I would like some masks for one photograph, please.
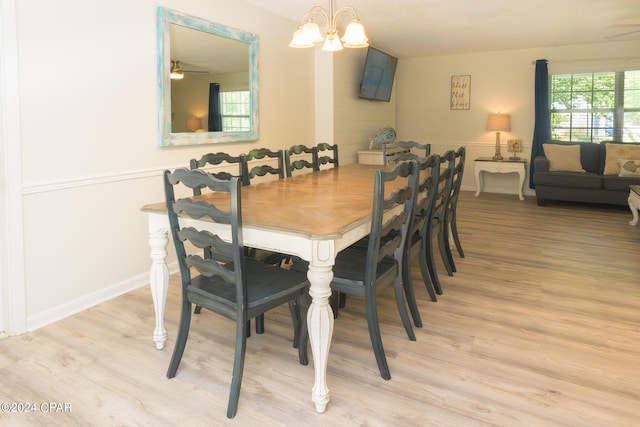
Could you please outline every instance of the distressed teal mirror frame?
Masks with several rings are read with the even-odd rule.
[[[159,105],[159,145],[163,147],[170,146],[255,141],[259,139],[258,88],[258,62],[259,40],[257,35],[214,23],[210,21],[162,7],[158,7],[157,21],[158,25],[157,43],[158,49],[157,62]],[[174,24],[248,44],[249,62],[250,117],[251,122],[250,131],[246,132],[195,132],[173,133],[171,127],[171,110],[170,51],[170,24]]]

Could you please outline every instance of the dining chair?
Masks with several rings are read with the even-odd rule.
[[[222,179],[229,179],[234,176],[241,177],[242,181],[242,185],[248,185],[246,169],[247,164],[244,154],[233,156],[224,152],[219,152],[215,153],[206,153],[199,159],[194,158],[190,160],[190,169],[200,169],[219,166],[223,167],[236,164],[238,169],[237,173],[232,173],[227,170],[223,170],[214,172],[207,170],[214,177]],[[193,195],[201,195],[201,189],[199,188],[193,188]]]
[[[306,169],[313,171],[318,171],[319,169],[317,147],[308,147],[304,145],[292,145],[289,149],[284,151],[285,160],[284,158],[286,177],[292,177],[294,169],[302,171]]]
[[[201,170],[190,170],[183,168],[164,172],[164,184],[170,228],[179,264],[182,292],[182,306],[177,338],[167,373],[168,379],[175,376],[185,349],[190,327],[192,303],[236,322],[234,359],[227,411],[227,418],[233,418],[237,410],[243,373],[247,335],[247,321],[285,303],[291,308],[294,331],[294,348],[297,344],[299,362],[303,365],[308,365],[306,312],[309,282],[304,274],[279,268],[244,256],[243,242],[241,198],[241,183],[239,178],[218,179]],[[174,188],[181,184],[189,188],[205,188],[223,195],[215,205],[207,201],[188,198],[176,200]],[[201,250],[207,246],[211,251],[211,258],[203,258]],[[204,218],[211,222],[192,222],[188,220]],[[224,350],[218,350],[218,356],[227,354]],[[198,224],[208,224],[206,229],[199,227]]]
[[[247,167],[247,172],[246,179],[249,183],[253,183],[259,177],[263,177],[269,175],[277,175],[278,179],[282,179],[285,177],[284,158],[283,150],[273,151],[267,148],[258,148],[250,150],[246,155]],[[251,165],[250,161],[255,163],[256,160],[261,160],[265,162],[270,162],[257,165]],[[275,161],[276,166],[272,165]]]
[[[396,141],[396,142],[382,145],[384,164],[387,165],[390,161],[395,163],[401,161],[427,157],[430,153],[431,149],[431,144],[422,144],[415,141]]]
[[[464,254],[459,237],[457,226],[457,205],[463,177],[466,158],[466,150],[465,146],[461,146],[455,152],[455,164],[453,174],[452,192],[450,198],[449,206],[447,212],[447,221],[448,225],[446,231],[451,233],[457,251],[460,257],[464,259]],[[447,244],[448,254],[453,271],[455,272],[456,269],[449,243],[448,235],[446,239]]]
[[[391,378],[382,342],[377,311],[377,294],[393,284],[396,302],[402,323],[410,340],[416,339],[407,310],[402,280],[401,266],[403,265],[404,245],[413,211],[418,177],[416,161],[402,162],[389,171],[379,169],[375,171],[372,216],[368,247],[366,251],[357,248],[346,248],[337,255],[333,269],[332,290],[346,294],[364,298],[366,316],[370,338],[381,377],[387,380]],[[387,183],[402,179],[402,187],[384,196]]]
[[[430,225],[429,219],[432,215],[434,202],[436,197],[440,163],[440,157],[436,155],[431,155],[417,162],[419,174],[415,206],[406,241],[402,267],[402,279],[409,308],[416,327],[422,327],[422,321],[417,306],[411,272],[411,261],[418,257],[423,281],[431,300],[437,301],[436,293],[430,278],[426,255],[426,245],[431,243],[427,235],[427,229]]]
[[[318,152],[318,170],[324,165],[329,165],[335,167],[339,166],[338,144],[319,143],[316,147]]]
[[[436,268],[434,252],[434,237],[437,237],[439,251],[446,270],[449,275],[454,275],[446,252],[446,242],[447,234],[445,230],[447,226],[446,215],[449,204],[453,179],[453,172],[455,161],[455,154],[453,150],[449,150],[439,157],[440,162],[436,193],[431,216],[424,235],[425,241],[425,248],[426,262],[433,287],[438,295],[442,295],[442,288],[438,276]]]

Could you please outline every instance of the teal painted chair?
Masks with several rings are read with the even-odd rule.
[[[203,171],[183,168],[164,172],[164,183],[170,227],[179,264],[182,290],[182,306],[177,338],[167,373],[167,378],[173,378],[176,374],[185,350],[190,327],[192,305],[194,304],[235,321],[235,350],[227,412],[228,419],[236,415],[243,373],[249,320],[288,302],[292,315],[294,344],[298,349],[299,363],[308,365],[307,348],[308,339],[306,322],[308,290],[309,284],[305,274],[279,268],[245,256],[242,232],[241,185],[239,178],[217,179]],[[207,188],[213,192],[228,193],[228,202],[218,206],[188,198],[176,200],[174,188],[181,185],[190,188]],[[210,230],[199,228],[197,224],[185,227],[181,223],[182,218],[202,219],[206,218],[230,233],[232,242],[227,242]],[[203,248],[210,248],[211,258],[202,258]],[[221,350],[210,357],[224,357],[226,352]]]

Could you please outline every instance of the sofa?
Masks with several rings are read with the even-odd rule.
[[[628,205],[629,185],[640,184],[640,143],[623,143],[612,141],[604,141],[600,143],[583,142],[577,143],[566,143],[558,141],[552,141],[543,145],[544,155],[535,157],[533,180],[538,206],[544,206],[547,200],[552,200],[619,205]]]

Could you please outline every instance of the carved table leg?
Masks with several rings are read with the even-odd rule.
[[[479,196],[482,190],[483,185],[482,178],[482,171],[477,167],[476,166],[475,172],[476,184],[477,188],[476,190],[475,197]]]
[[[524,200],[523,194],[523,190],[525,178],[525,172],[523,167],[523,170],[522,170],[518,172],[519,178],[518,196],[521,201]]]
[[[329,304],[329,298],[331,294],[330,284],[333,277],[332,266],[319,267],[310,265],[307,275],[310,283],[310,294],[312,301],[308,311],[308,329],[314,363],[315,380],[312,392],[312,400],[315,404],[317,412],[323,413],[330,398],[329,391],[326,381],[327,364],[334,323],[333,313]]]
[[[637,224],[638,220],[638,211],[640,207],[636,202],[636,200],[630,195],[628,198],[628,204],[630,208],[633,218],[629,223],[630,225],[634,226]]]
[[[169,276],[169,272],[166,262],[168,238],[166,229],[158,231],[150,231],[149,244],[151,249],[150,254],[152,261],[149,278],[155,314],[155,327],[153,337],[157,349],[163,349],[167,337],[167,333],[164,324],[164,312],[168,288]]]

